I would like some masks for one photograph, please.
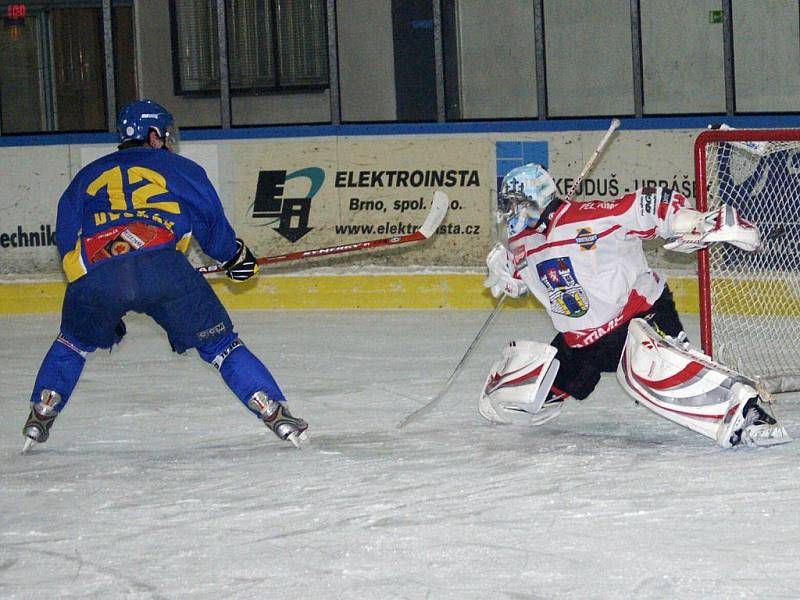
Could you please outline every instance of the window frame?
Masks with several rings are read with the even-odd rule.
[[[273,64],[275,84],[235,87],[230,80],[230,66],[229,70],[229,92],[231,96],[251,96],[289,94],[301,92],[319,92],[330,88],[331,82],[330,68],[327,59],[323,62],[326,73],[326,83],[281,84],[279,66],[282,55],[277,33],[278,29],[277,19],[272,18],[270,25],[272,32],[271,51],[273,55]],[[170,44],[172,52],[173,82],[173,92],[175,96],[190,98],[209,98],[220,97],[222,86],[218,84],[216,88],[199,90],[185,90],[182,85],[180,55],[178,44],[179,37],[176,0],[169,0],[170,30]],[[277,14],[277,3],[281,0],[267,0],[272,15]],[[228,63],[235,59],[230,50],[228,31],[224,31],[225,41],[228,46]],[[326,2],[320,1],[325,23],[327,25],[328,11]],[[328,34],[327,27],[323,27],[324,38],[322,47],[328,49]],[[230,18],[226,0],[226,21]],[[216,0],[209,0],[214,4]]]
[[[104,38],[103,0],[51,0],[27,5],[26,26],[29,21],[35,28],[34,36],[37,48],[37,88],[40,101],[38,109],[40,128],[17,131],[8,131],[3,122],[3,107],[0,107],[0,136],[11,135],[30,135],[76,133],[91,133],[114,130],[116,119],[110,119],[107,110],[110,100],[108,96],[109,92],[106,79],[108,75],[104,62],[107,58],[107,49],[100,45],[100,60],[97,67],[104,115],[99,126],[75,128],[65,126],[59,121],[64,104],[58,100],[60,89],[56,76],[56,69],[54,12],[58,11],[81,10],[98,11],[97,18],[100,25],[99,40],[102,45]],[[135,0],[109,0],[114,46],[111,55],[113,59],[115,103],[130,96],[135,97],[138,92],[135,56],[129,66],[120,62],[119,46],[118,10],[129,9],[131,26],[130,37],[135,48]],[[120,84],[120,72],[128,68],[133,75],[131,88],[123,89]],[[6,10],[4,4],[0,10]]]

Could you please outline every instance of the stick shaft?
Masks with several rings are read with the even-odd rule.
[[[266,265],[352,252],[425,240],[433,236],[446,215],[449,205],[449,197],[441,190],[434,191],[432,206],[425,220],[419,228],[413,233],[339,245],[258,258],[256,262],[260,265]],[[223,271],[223,267],[217,264],[198,267],[197,271],[205,274],[209,274]]]
[[[601,141],[577,178],[573,183],[566,195],[564,199],[566,200],[570,200],[585,177],[592,168],[600,155],[603,151],[610,140],[612,135],[621,124],[619,120],[615,118],[612,121],[609,127]]]
[[[396,245],[428,239],[418,231],[411,234],[358,242],[322,248],[299,251],[279,255],[260,257],[255,261],[260,265],[264,265],[301,260],[305,259],[359,251],[385,246]],[[223,270],[221,265],[210,265],[197,268],[199,272],[207,274],[219,272]]]
[[[494,320],[500,312],[503,302],[508,296],[504,294],[498,300],[493,310],[478,332],[474,339],[444,385],[436,395],[427,403],[423,406],[407,416],[398,424],[398,429],[401,429],[411,422],[426,414],[435,408],[443,398],[463,368]]]

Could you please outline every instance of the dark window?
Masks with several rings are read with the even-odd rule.
[[[0,95],[2,101],[2,130],[4,134],[41,131],[45,129],[45,115],[41,69],[41,55],[40,44],[42,25],[40,18],[29,16],[23,21],[15,22],[4,20],[0,29]]]
[[[108,129],[106,102],[106,77],[101,2],[87,2],[65,8],[62,3],[50,8],[29,9],[24,19],[16,20],[3,19],[0,28],[0,55],[4,59],[0,64],[0,97],[2,101],[2,130],[3,134],[51,131],[96,131]],[[133,11],[130,5],[112,7],[112,26],[115,56],[115,92],[118,106],[134,98],[136,93],[133,47]]]
[[[320,88],[328,85],[326,13],[324,0],[226,0],[230,86],[232,91],[244,92],[257,90],[272,91],[287,89]],[[176,77],[176,93],[219,92],[219,43],[217,33],[217,4],[215,0],[171,0],[171,10]]]
[[[103,49],[102,16],[98,9],[80,8],[76,9],[57,9],[50,12],[53,35],[53,45],[52,49],[54,94],[56,117],[56,130],[63,131],[96,130],[106,128],[105,71]]]

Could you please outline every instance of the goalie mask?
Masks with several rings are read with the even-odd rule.
[[[545,207],[555,198],[557,189],[554,181],[547,171],[540,165],[532,163],[512,169],[504,178],[497,199],[497,219],[498,223],[506,222],[509,235],[515,235],[527,227],[536,223]]]

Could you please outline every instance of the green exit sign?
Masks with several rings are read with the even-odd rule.
[[[709,13],[709,23],[713,24],[716,23],[723,23],[723,14],[722,10],[710,10]]]

